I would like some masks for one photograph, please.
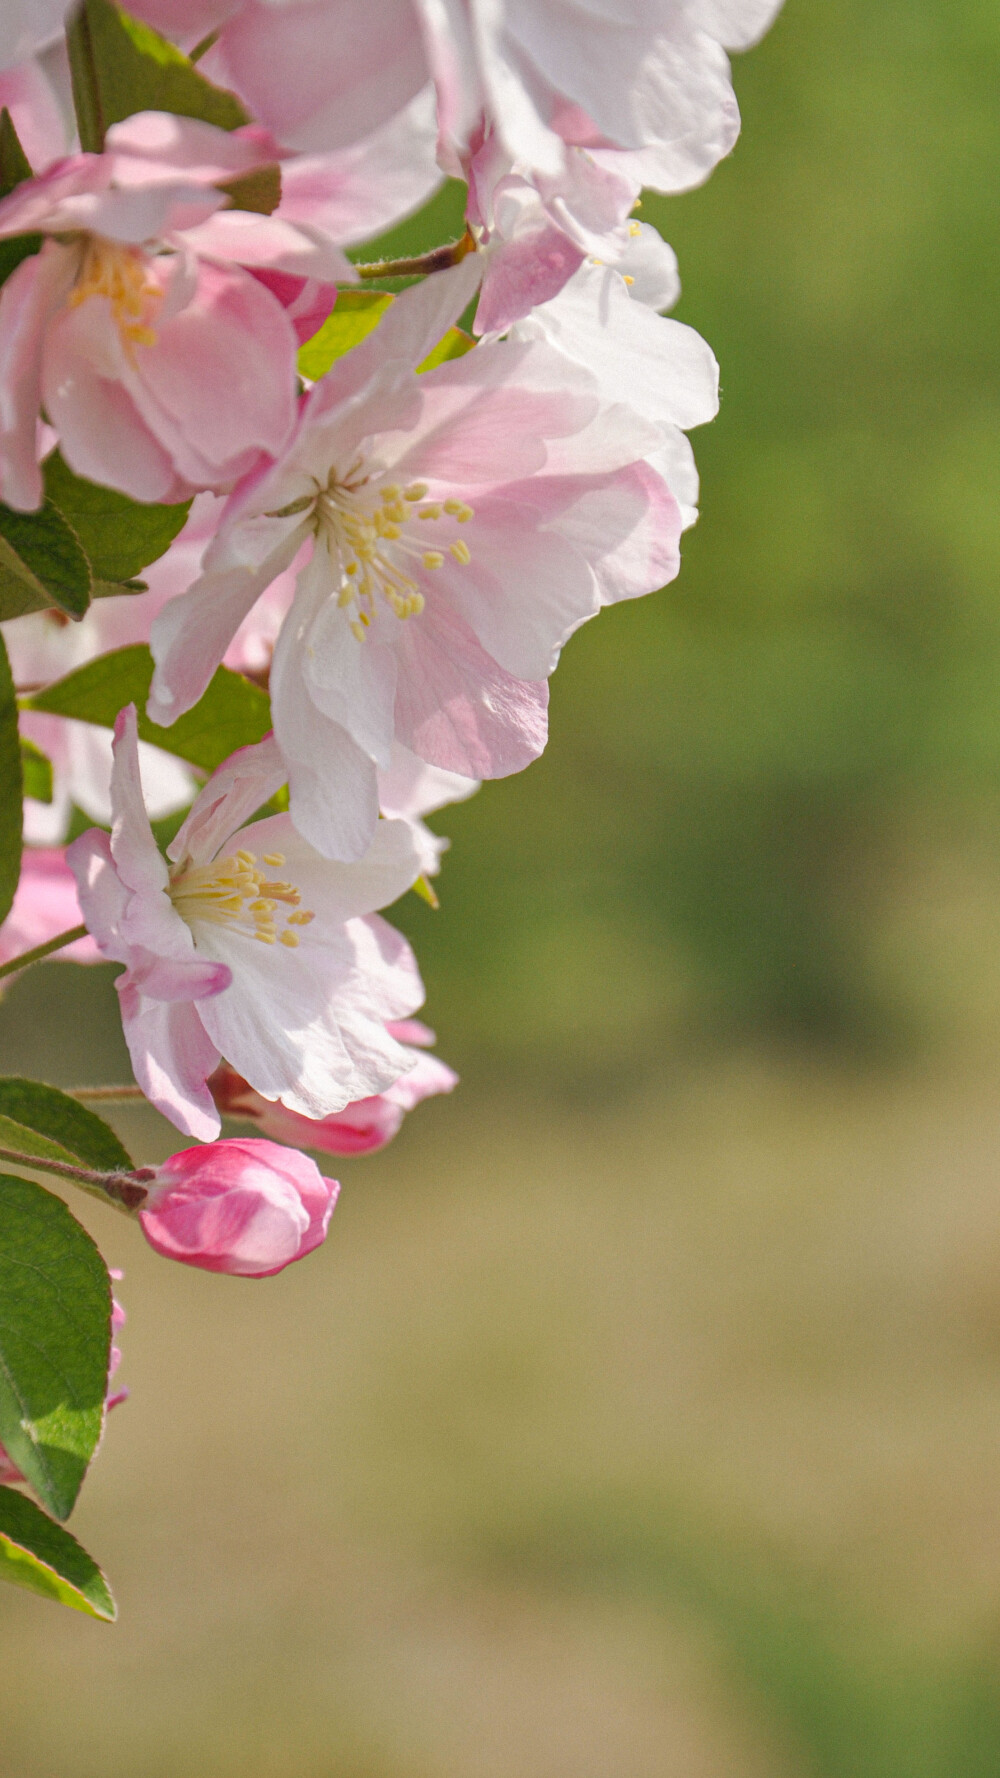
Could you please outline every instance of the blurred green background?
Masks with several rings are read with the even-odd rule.
[[[211,1279],[157,1262],[123,1221],[84,1209],[110,1260],[125,1267],[127,1406],[116,1415],[74,1523],[116,1583],[123,1620],[110,1632],[8,1591],[0,1598],[0,1773],[9,1778],[912,1778],[1000,1776],[1000,464],[996,167],[1000,153],[1000,17],[987,0],[791,0],[768,39],[735,67],[744,136],[704,190],[643,208],[678,249],[686,290],[678,314],[705,333],[723,364],[722,415],[695,438],[704,498],[679,581],[664,594],[607,613],[572,640],[554,683],[550,748],[539,765],[438,818],[453,839],[436,916],[411,897],[393,914],[417,942],[442,1052],[464,1075],[457,1099],[424,1106],[385,1155],[341,1166],[345,1190],[326,1250],[267,1285]],[[0,1008],[0,1065],[79,1083],[125,1070],[109,975],[47,964]],[[129,1114],[121,1126],[146,1156],[178,1146],[152,1114]],[[440,237],[448,195],[395,238],[400,251]]]

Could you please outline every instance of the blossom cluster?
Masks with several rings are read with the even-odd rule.
[[[697,516],[698,481],[687,433],[716,414],[719,372],[708,344],[667,312],[680,294],[675,254],[639,213],[642,189],[674,194],[702,182],[732,147],[740,127],[727,52],[750,47],[773,20],[773,0],[243,0],[75,0],[11,0],[0,27],[0,599],[24,767],[23,847],[0,925],[0,974],[54,951],[81,964],[110,960],[137,1093],[194,1143],[159,1170],[97,1167],[65,1130],[59,1141],[91,1186],[135,1216],[156,1251],[209,1270],[262,1278],[321,1243],[339,1188],[301,1151],[348,1156],[381,1147],[419,1101],[456,1085],[417,1015],[425,994],[411,946],[381,913],[415,886],[430,901],[445,845],[424,817],[531,763],[546,747],[548,682],[570,635],[605,606],[655,592],[679,573],[681,535]],[[464,233],[414,258],[364,263],[357,250],[423,206],[447,177],[465,186]],[[255,1135],[223,1138],[223,1117],[254,1126]],[[0,1481],[22,1474],[0,1443]]]

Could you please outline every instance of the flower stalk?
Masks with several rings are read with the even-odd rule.
[[[0,978],[15,974],[55,952],[88,935],[88,927],[82,923],[15,957],[0,965]]]
[[[356,265],[355,270],[362,279],[377,280],[429,275],[458,265],[476,246],[475,240],[470,231],[466,230],[465,234],[456,241],[439,246],[421,255],[406,258],[392,259]]]
[[[149,1195],[145,1183],[155,1177],[155,1168],[143,1168],[130,1172],[105,1172],[0,1146],[0,1161],[35,1171],[43,1171],[70,1182],[130,1215],[135,1214],[145,1203]]]

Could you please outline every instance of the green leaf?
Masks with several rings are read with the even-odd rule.
[[[91,575],[87,558],[71,526],[48,499],[37,512],[22,513],[0,503],[0,621],[32,611],[56,607],[75,620],[82,618],[91,600]]]
[[[20,749],[24,795],[46,804],[51,804],[53,795],[53,775],[51,762],[37,746],[25,737],[20,738]]]
[[[0,1487],[0,1578],[105,1622],[114,1622],[117,1615],[115,1603],[102,1572],[72,1534],[45,1515],[33,1501],[9,1487]]]
[[[96,1246],[60,1198],[27,1179],[0,1174],[0,1441],[46,1507],[60,1520],[69,1516],[101,1434],[109,1363],[111,1300],[109,1276]]]
[[[476,342],[473,337],[458,327],[452,327],[421,363],[417,368],[418,374],[429,370],[441,364],[464,356],[475,347]]]
[[[0,111],[0,197],[6,196],[20,183],[32,176],[32,169],[18,137],[8,109],[4,107]],[[41,248],[43,237],[39,234],[28,234],[0,240],[0,285],[2,285],[21,261]]]
[[[220,183],[218,189],[229,195],[231,207],[262,214],[271,214],[277,207],[281,200],[282,191],[280,166],[275,163],[261,167],[236,179]]]
[[[81,0],[67,27],[74,100],[83,144],[89,149],[99,149],[109,126],[141,111],[156,110],[197,118],[228,130],[251,121],[236,96],[212,85],[181,51],[156,32],[106,0]]]
[[[60,1157],[101,1171],[131,1170],[134,1163],[118,1138],[102,1118],[67,1094],[45,1083],[19,1077],[0,1077],[0,1118],[61,1149]],[[19,1144],[3,1136],[2,1145],[15,1148]]]
[[[23,784],[16,697],[5,646],[0,636],[0,923],[7,918],[17,888],[21,864],[23,812],[22,806]]]
[[[237,748],[262,740],[272,726],[268,695],[239,675],[219,667],[200,703],[170,727],[161,727],[149,721],[144,712],[154,664],[147,646],[137,645],[100,656],[38,694],[24,700],[25,707],[112,727],[120,708],[132,701],[137,706],[139,737],[210,772]]]
[[[164,553],[186,523],[191,501],[168,505],[141,504],[120,493],[75,476],[56,449],[42,465],[46,497],[70,525],[89,561],[95,582],[122,583],[128,581]]]
[[[332,364],[374,330],[386,309],[395,298],[384,292],[348,289],[340,291],[333,311],[313,338],[299,349],[298,366],[301,375],[315,382],[329,370]]]

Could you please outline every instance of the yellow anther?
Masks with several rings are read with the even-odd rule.
[[[382,486],[382,496],[384,501],[397,501],[401,498],[402,492],[398,484],[387,483]]]
[[[628,231],[630,236],[634,238],[639,236],[641,233],[641,224],[637,222],[630,222]]]
[[[276,852],[277,853],[265,854],[263,857],[263,863],[270,867],[279,867],[285,864],[286,860],[284,854]]]
[[[449,498],[443,503],[445,512],[456,517],[462,512],[466,510],[465,504],[463,501],[453,498]]]
[[[258,929],[254,935],[258,941],[270,944],[276,943],[276,936],[274,932]]]
[[[425,600],[422,594],[417,593],[412,596],[410,603],[410,607],[411,615],[419,615],[425,607]]]
[[[371,621],[371,617],[369,613],[363,610],[359,614],[359,621],[364,628],[369,628]]]
[[[310,924],[315,917],[313,910],[301,910],[288,915],[288,925],[304,926]]]
[[[633,285],[635,281],[633,276],[625,273],[622,278],[626,285],[631,286]]]
[[[299,941],[296,935],[287,930],[281,933],[279,942],[289,948],[297,948]]]
[[[440,518],[442,509],[440,504],[432,503],[421,508],[418,513],[418,518],[422,520],[435,520]]]
[[[275,901],[268,898],[258,898],[249,904],[248,912],[259,914],[268,914],[272,913],[277,905]]]
[[[442,553],[437,551],[425,551],[422,557],[423,566],[427,569],[432,570],[438,569],[444,564],[444,557]]]
[[[237,859],[246,866],[250,867],[255,865],[257,861],[255,854],[245,850],[240,850],[236,855]]]
[[[428,492],[428,484],[420,482],[413,482],[404,492],[404,499],[409,502],[418,502],[424,499]]]
[[[351,621],[350,626],[351,630],[358,642],[363,642],[365,638],[365,630],[361,623],[357,621]]]
[[[468,565],[471,561],[471,552],[464,540],[455,540],[449,546],[449,551],[456,561],[463,565]]]

